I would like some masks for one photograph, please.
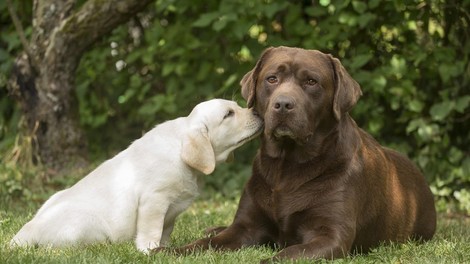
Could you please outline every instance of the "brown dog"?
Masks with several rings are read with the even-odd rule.
[[[247,246],[268,244],[283,248],[274,258],[325,258],[329,259],[342,257],[353,251],[365,252],[383,242],[403,242],[409,239],[430,240],[435,232],[436,218],[433,196],[423,176],[410,160],[395,151],[382,147],[369,135],[358,127],[348,113],[362,94],[359,86],[346,71],[338,59],[318,51],[284,47],[266,49],[253,70],[247,73],[241,82],[243,95],[249,106],[253,106],[265,120],[265,129],[261,139],[261,147],[254,160],[252,175],[244,189],[234,221],[231,225],[213,237],[202,239],[175,251],[182,253],[199,248],[236,249]]]

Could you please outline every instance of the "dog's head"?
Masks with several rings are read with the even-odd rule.
[[[183,141],[181,157],[189,166],[206,174],[209,174],[213,172],[217,163],[224,161],[231,155],[232,151],[259,135],[262,130],[263,124],[262,120],[252,109],[242,108],[232,101],[220,99],[213,99],[199,104],[194,108],[188,117],[189,128]]]
[[[303,144],[317,132],[334,126],[356,103],[362,92],[357,82],[351,78],[338,59],[315,50],[306,50],[297,48],[280,47],[276,48],[269,48],[264,52],[254,68],[244,76],[241,82],[242,90],[242,95],[247,101],[249,107],[254,107],[264,119],[265,123],[264,136],[274,141],[292,140],[299,144]]]

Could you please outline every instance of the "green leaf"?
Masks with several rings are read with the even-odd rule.
[[[414,99],[409,102],[409,109],[414,112],[418,112],[417,113],[421,112],[424,106],[423,102],[419,101],[415,99]]]
[[[451,147],[451,148],[447,154],[447,156],[450,162],[456,164],[460,163],[460,162],[462,159],[464,154],[462,151],[455,147]]]
[[[435,124],[431,124],[429,125],[424,125],[420,127],[419,127],[417,131],[419,136],[425,141],[429,141],[430,140],[434,137],[439,134],[439,126]]]
[[[352,69],[356,69],[360,68],[369,62],[373,57],[373,55],[371,54],[363,54],[355,56],[352,60],[352,64],[351,62],[350,66]]]
[[[264,11],[267,17],[270,18],[274,17],[274,15],[280,11],[285,9],[288,5],[288,2],[273,2],[268,5],[264,6]]]
[[[352,4],[355,11],[361,14],[365,12],[367,9],[367,4],[363,1],[352,1]]]
[[[166,98],[164,94],[160,94],[150,98],[150,103],[143,104],[138,110],[139,114],[146,115],[153,115],[162,109],[165,105]]]
[[[227,89],[228,88],[234,84],[238,78],[236,77],[239,77],[235,74],[231,74],[233,75],[230,75],[224,83],[223,85],[223,89]]]
[[[196,75],[196,79],[200,81],[204,80],[207,78],[208,78],[210,71],[211,73],[212,68],[212,64],[206,61],[205,61],[203,62],[202,62]]]
[[[376,19],[376,15],[371,13],[366,13],[359,16],[358,23],[361,28],[363,28],[367,26],[370,22],[375,20]]]
[[[329,0],[320,0],[319,2],[321,6],[327,6],[332,2]]]
[[[425,125],[425,123],[423,119],[421,118],[417,119],[415,119],[410,122],[409,123],[406,129],[406,133],[408,134],[416,130],[420,127]]]
[[[175,64],[168,62],[163,65],[162,74],[162,76],[167,76],[172,72],[173,72],[175,68]]]
[[[305,10],[306,14],[310,15],[308,16],[317,17],[322,16],[327,14],[327,10],[328,9],[316,6],[314,7],[307,7]]]
[[[469,180],[470,182],[470,156],[467,156],[462,162],[462,167],[464,176],[465,175],[467,175],[467,180]]]
[[[381,75],[374,77],[372,80],[372,84],[379,89],[376,90],[380,90],[386,86],[387,82],[386,78],[382,75]]]
[[[401,87],[395,86],[391,88],[390,87],[389,91],[392,95],[399,96],[403,96],[404,92],[404,89]]]
[[[210,12],[212,13],[207,13],[200,16],[192,25],[194,27],[206,27],[212,23],[215,19],[219,17],[219,12]]]
[[[131,89],[134,88],[140,87],[142,84],[142,80],[139,75],[133,75],[131,78],[131,84],[130,82]]]
[[[464,113],[465,109],[470,105],[470,95],[466,95],[456,100],[455,106],[455,110],[460,113]]]
[[[406,60],[398,55],[394,55],[390,61],[390,63],[392,67],[393,72],[397,74],[398,76],[402,76],[407,71]]]
[[[182,63],[178,63],[175,68],[175,73],[180,76],[183,76],[187,68],[187,62],[180,62]]]
[[[358,21],[357,20],[357,16],[349,13],[343,12],[345,13],[341,13],[338,18],[338,22],[339,22],[348,26],[352,27],[356,26]]]
[[[236,40],[240,41],[241,40],[242,40],[245,35],[246,34],[247,34],[251,26],[251,23],[247,21],[239,21],[236,23],[232,23],[234,24],[232,30],[232,31],[236,37]]]
[[[5,49],[0,48],[0,60],[2,63],[6,61],[8,61],[6,60],[10,57],[9,53],[4,50]]]
[[[215,31],[220,31],[226,27],[228,20],[224,17],[221,18],[215,21],[212,27]]]
[[[379,5],[381,1],[382,0],[369,0],[368,3],[368,5],[370,9],[374,9],[379,6]]]
[[[460,67],[460,64],[456,63],[451,63],[449,64],[441,64],[438,69],[440,75],[442,80],[445,82],[448,82],[451,78],[459,76],[462,72],[462,68],[464,67]]]
[[[133,97],[136,92],[136,89],[135,89],[129,88],[131,89],[127,89],[124,94],[119,96],[118,98],[118,102],[119,104],[123,104],[127,102],[129,99]]]
[[[455,107],[455,103],[452,101],[446,101],[436,104],[433,105],[430,110],[430,113],[433,120],[440,121],[447,117],[449,114],[454,108]]]

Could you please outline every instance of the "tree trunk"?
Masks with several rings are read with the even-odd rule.
[[[79,8],[75,8],[76,0],[35,0],[33,4],[33,27],[31,39],[23,54],[17,58],[10,82],[10,90],[19,103],[25,117],[27,133],[25,134],[33,137],[35,153],[43,164],[59,171],[68,168],[80,166],[86,163],[87,149],[86,139],[82,130],[79,125],[78,107],[75,92],[75,72],[83,54],[95,42],[116,27],[126,21],[144,8],[152,0],[110,0],[106,1],[94,0],[89,0],[82,4]]]

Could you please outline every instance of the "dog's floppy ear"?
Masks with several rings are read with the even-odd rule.
[[[350,111],[356,103],[359,98],[362,94],[361,89],[359,85],[349,74],[338,59],[333,57],[334,56],[329,55],[334,73],[334,80],[335,86],[333,104],[333,112],[337,120],[340,120],[342,115]]]
[[[216,163],[214,151],[211,144],[208,134],[207,128],[205,126],[203,127],[194,128],[189,130],[183,139],[182,146],[181,157],[184,162],[191,167],[207,175],[213,172],[215,168]]]
[[[254,104],[255,90],[255,83],[253,83],[253,79],[252,75],[253,73],[253,69],[246,73],[240,82],[241,87],[241,91],[242,97],[247,101],[247,105],[250,109]]]
[[[254,68],[244,75],[244,76],[240,82],[242,96],[247,102],[248,109],[254,106],[256,97],[256,86],[258,78],[259,73],[262,67],[265,60],[272,49],[274,49],[272,46],[264,51],[260,58],[257,62]]]

